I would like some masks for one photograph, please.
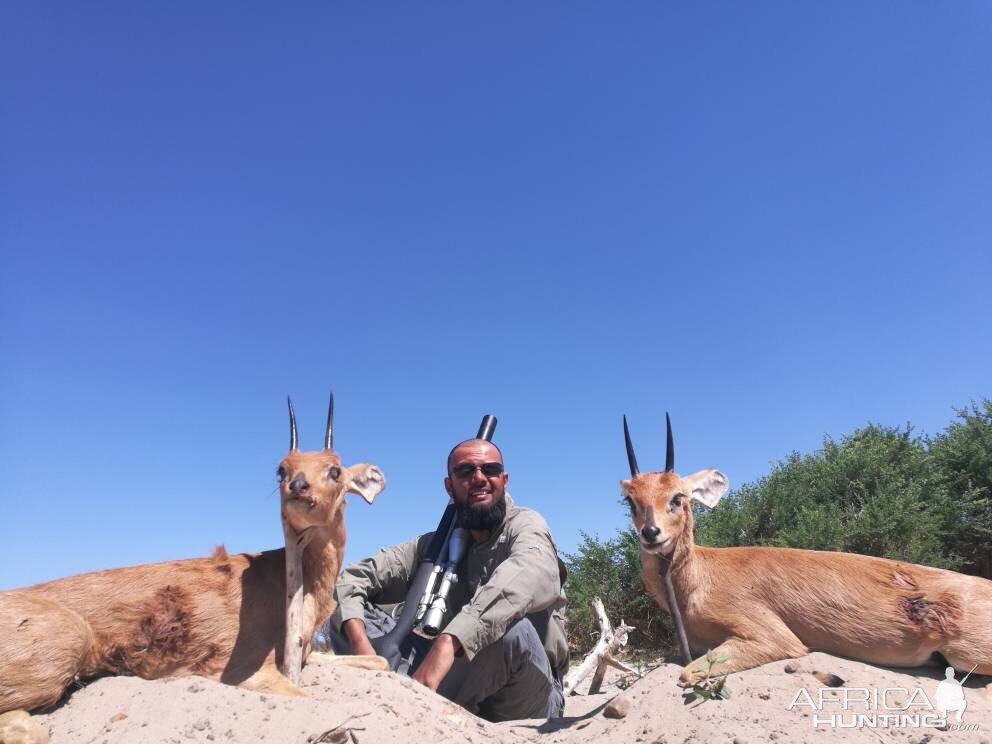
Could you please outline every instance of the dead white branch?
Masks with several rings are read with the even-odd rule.
[[[283,653],[283,667],[280,671],[296,686],[301,685],[304,642],[302,629],[304,604],[303,554],[309,540],[309,529],[302,534],[297,533],[283,516],[283,525],[285,537],[286,611],[286,630]]]
[[[565,695],[572,693],[578,684],[595,671],[589,690],[589,694],[595,694],[599,692],[607,667],[611,666],[626,672],[641,675],[638,671],[629,667],[615,658],[626,645],[630,631],[636,628],[626,625],[621,619],[621,624],[615,628],[612,627],[606,613],[604,605],[599,597],[595,597],[591,604],[600,626],[600,637],[596,645],[581,664],[566,675],[563,685]]]

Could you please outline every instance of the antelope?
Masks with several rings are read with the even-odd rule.
[[[294,409],[289,399],[290,449],[278,466],[281,512],[287,548],[229,556],[221,546],[210,557],[146,564],[72,576],[0,594],[0,712],[48,707],[58,701],[73,681],[106,675],[134,675],[147,679],[195,675],[254,690],[301,696],[298,668],[309,655],[312,633],[334,610],[333,593],[345,548],[344,493],[357,493],[370,504],[386,483],[380,468],[363,463],[344,468],[333,446],[333,393],[330,398],[323,451],[299,451]],[[313,658],[384,671],[388,666],[382,658],[318,655]]]
[[[667,450],[665,472],[639,472],[625,416],[623,424],[631,478],[619,483],[640,542],[643,582],[659,605],[674,617],[683,642],[684,664],[679,683],[690,687],[706,677],[705,655],[693,660],[688,648],[700,653],[713,648],[715,658],[728,657],[714,672],[730,674],[773,661],[801,657],[814,649],[889,667],[923,666],[938,652],[957,670],[992,675],[992,581],[955,572],[881,558],[845,553],[769,547],[705,548],[694,544],[692,502],[713,509],[729,487],[725,474],[710,468],[683,477],[674,471],[674,448],[670,421],[666,413]],[[681,632],[680,609],[686,621]]]

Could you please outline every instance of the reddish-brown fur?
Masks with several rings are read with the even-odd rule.
[[[702,493],[712,506],[726,488],[726,480],[718,471],[706,470],[684,478],[675,473],[643,473],[621,483],[622,492],[632,503],[634,524],[640,536],[648,521],[647,507],[651,505],[662,548],[646,549],[642,538],[643,581],[661,607],[669,610],[661,574],[662,562],[671,560],[671,576],[691,647],[696,654],[715,648],[730,658],[714,671],[729,673],[819,650],[885,665],[906,667],[924,664],[938,651],[958,670],[992,675],[992,581],[919,565],[855,554],[763,547],[707,548],[694,545],[691,498]],[[682,671],[682,683],[691,684],[705,676],[697,658]],[[679,505],[672,505],[677,493],[684,495]]]
[[[179,675],[199,675],[230,684],[298,695],[300,691],[278,672],[285,632],[285,550],[229,556],[221,547],[210,557],[135,566],[74,576],[0,594],[0,713],[20,708],[33,709],[56,703],[72,681],[108,674],[136,675],[147,679]],[[307,640],[335,608],[332,596],[345,546],[344,493],[352,490],[370,501],[385,483],[377,467],[363,464],[341,469],[338,482],[325,477],[330,467],[341,465],[334,451],[289,453],[281,463],[286,473],[280,488],[283,513],[298,532],[309,531],[311,538],[304,554],[304,636]],[[311,485],[305,500],[294,498],[287,485],[300,472]],[[383,668],[377,657],[349,657],[370,668]],[[304,650],[304,659],[310,652],[309,639]]]

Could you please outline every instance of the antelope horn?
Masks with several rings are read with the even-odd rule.
[[[639,471],[630,436],[626,417],[624,414],[623,418],[623,422],[625,441],[629,465],[632,477],[637,475]]]
[[[298,440],[295,413],[293,405],[290,396],[287,396],[287,400],[290,422],[290,451],[298,451]]]
[[[333,391],[331,391],[329,399],[328,412],[327,419],[324,442],[324,449],[329,450],[333,449],[333,426],[334,398]]]
[[[666,451],[666,472],[674,472],[674,448],[672,430],[668,412],[666,412],[666,428],[667,432]]]

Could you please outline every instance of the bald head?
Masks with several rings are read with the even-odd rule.
[[[496,445],[486,440],[478,439],[469,439],[455,445],[449,453],[447,460],[447,470],[450,477],[453,465],[457,462],[459,458],[466,455],[477,454],[486,456],[486,461],[503,463],[502,453]]]

